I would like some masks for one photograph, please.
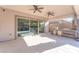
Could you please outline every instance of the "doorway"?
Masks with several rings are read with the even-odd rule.
[[[23,36],[34,35],[41,33],[44,33],[44,22],[45,24],[44,20],[41,20],[37,21],[39,20],[35,20],[24,18],[18,18],[16,19],[16,23],[17,29],[16,27],[17,31],[17,35],[20,36],[25,37]]]

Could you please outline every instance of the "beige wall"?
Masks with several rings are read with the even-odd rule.
[[[15,22],[14,18],[15,18],[11,11],[6,10],[4,13],[1,8],[0,10],[0,41],[8,40],[13,39],[14,39],[15,33],[15,24],[14,26]]]
[[[15,25],[16,27],[15,23],[16,24],[15,20],[16,21],[15,17],[17,16],[15,15],[26,17],[27,18],[28,17],[32,17],[37,19],[38,17],[31,15],[30,15],[23,13],[12,10],[8,9],[5,8],[5,11],[3,13],[3,8],[0,8],[0,41],[10,40],[15,39],[16,30]]]
[[[24,13],[13,11],[14,10],[5,9],[5,12],[2,11],[2,8],[0,8],[0,41],[9,40],[15,39],[15,33],[16,35],[15,30],[15,15],[23,16],[27,17],[32,16],[30,17],[35,17],[33,15],[29,15]],[[48,26],[48,21],[44,24],[46,24],[45,27],[45,31],[48,32],[49,30],[49,26],[48,28],[49,24]],[[69,14],[69,13],[68,12],[68,14]]]

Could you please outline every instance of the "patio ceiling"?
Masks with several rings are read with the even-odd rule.
[[[40,10],[43,12],[39,13],[40,12],[33,13],[33,10],[29,10],[29,9],[33,9],[33,6],[31,5],[2,5],[1,7],[13,10],[21,12],[28,14],[37,15],[35,16],[40,16],[48,18],[47,11],[48,13],[48,11],[52,11],[53,10],[55,14],[54,15],[56,16],[50,16],[49,18],[56,17],[69,15],[73,14],[72,6],[70,5],[39,5],[39,7],[44,7],[44,9]]]

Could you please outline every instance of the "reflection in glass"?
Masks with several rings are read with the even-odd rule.
[[[39,23],[39,33],[43,33],[44,32],[44,28],[45,22],[42,20],[40,20]]]
[[[29,33],[29,20],[25,19],[18,19],[18,36],[24,36]]]
[[[29,31],[29,20],[23,19],[18,19],[18,31]]]
[[[41,33],[45,32],[44,31],[44,21],[43,20],[37,21],[39,20],[32,20],[20,18],[18,18],[17,20],[18,30],[17,28],[18,36],[20,36],[33,35]]]
[[[33,32],[31,33],[37,34],[38,30],[38,21],[30,20],[30,32]]]

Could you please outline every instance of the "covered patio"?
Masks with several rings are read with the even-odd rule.
[[[50,33],[46,34],[44,33],[42,34],[41,34],[33,36],[27,36],[23,38],[18,38],[15,40],[8,41],[2,42],[0,42],[0,52],[3,53],[54,53],[52,54],[57,53],[57,54],[64,53],[79,53],[79,42],[75,41],[74,39],[63,37],[52,35]]]
[[[78,24],[79,26],[79,21],[78,17],[79,13],[79,6],[65,5],[60,6],[62,5],[26,5],[22,6],[18,5],[12,6],[13,5],[6,6],[8,5],[3,5],[1,6],[0,7],[0,32],[1,30],[0,35],[0,52],[5,53],[5,52],[8,53],[12,53],[10,52],[15,53],[60,53],[58,54],[63,53],[79,53],[79,28]]]

